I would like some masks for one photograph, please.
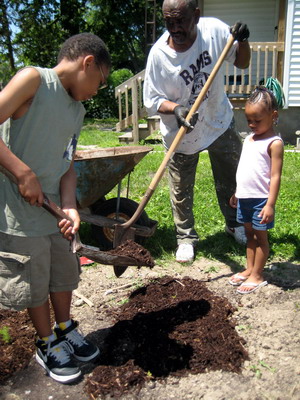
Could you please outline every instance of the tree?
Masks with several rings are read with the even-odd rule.
[[[91,0],[90,4],[90,8],[87,14],[87,22],[93,32],[99,35],[107,44],[112,57],[114,69],[127,68],[136,73],[140,71],[144,68],[146,59],[145,26],[145,0]],[[157,9],[158,31],[160,35],[163,25],[160,10],[162,1]]]
[[[84,0],[32,0],[23,0],[18,6],[18,24],[20,31],[16,36],[15,40],[18,45],[18,58],[25,64],[33,64],[51,67],[55,65],[57,53],[60,46],[63,41],[70,36],[80,32],[85,25],[84,20]]]
[[[0,75],[0,82],[7,81],[7,75],[5,72],[8,63],[9,69],[13,74],[16,70],[15,66],[15,62],[13,49],[12,38],[12,32],[10,28],[10,25],[12,21],[10,18],[10,14],[13,12],[10,6],[10,2],[6,0],[0,0],[0,36],[1,66],[3,67],[3,63],[6,64],[5,67],[1,68]]]

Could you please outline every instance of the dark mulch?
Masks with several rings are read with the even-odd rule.
[[[221,370],[239,373],[243,362],[248,359],[248,355],[243,345],[244,341],[237,333],[235,329],[235,322],[230,318],[234,309],[227,299],[215,295],[207,289],[204,283],[190,278],[186,278],[179,280],[169,277],[165,277],[156,280],[132,293],[128,302],[114,311],[116,322],[111,329],[106,340],[105,347],[102,352],[101,363],[87,379],[86,390],[92,399],[109,394],[117,398],[129,391],[139,391],[148,380],[162,380],[169,376],[184,376],[190,373],[196,374],[214,370]]]
[[[17,312],[6,310],[0,310],[0,385],[5,383],[6,380],[14,373],[26,367],[29,363],[34,351],[34,341],[35,331],[31,323],[27,311]]]
[[[127,256],[136,260],[142,265],[147,266],[151,268],[155,265],[154,261],[149,251],[139,244],[134,241],[130,239],[128,239],[115,248],[109,251],[109,253],[123,256]]]

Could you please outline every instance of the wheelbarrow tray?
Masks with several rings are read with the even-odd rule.
[[[143,157],[153,149],[151,147],[143,146],[119,146],[121,147],[99,148],[84,150],[77,150],[75,156],[75,161],[74,163],[77,176],[77,184],[76,197],[81,209],[90,206],[110,192],[129,172],[131,172]]]

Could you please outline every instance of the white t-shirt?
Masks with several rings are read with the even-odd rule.
[[[200,18],[197,28],[197,37],[191,48],[184,52],[177,52],[168,45],[169,32],[167,31],[159,38],[150,51],[145,72],[144,93],[144,103],[149,115],[156,115],[160,106],[164,101],[169,100],[190,108],[195,101],[202,88],[207,80],[227,43],[230,33],[228,25],[215,18]],[[192,154],[206,148],[227,130],[233,117],[232,107],[224,91],[224,77],[223,68],[221,67],[199,109],[199,117],[194,130],[185,136],[176,151],[185,154]],[[161,120],[160,128],[165,147],[169,148],[178,131],[178,126],[174,114],[160,114]],[[237,42],[235,42],[225,60],[232,63],[235,62]]]

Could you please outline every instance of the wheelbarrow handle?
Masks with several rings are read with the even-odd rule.
[[[180,143],[187,130],[187,127],[181,126],[174,139],[170,147],[166,153],[164,158],[159,168],[155,174],[145,194],[135,212],[130,219],[121,225],[125,229],[129,228],[133,224],[137,221],[150,199],[162,177],[167,166],[167,164]],[[224,61],[235,40],[233,35],[230,35],[229,39],[211,73],[208,79],[199,94],[196,100],[192,106],[185,120],[189,122],[191,118],[200,106],[208,91],[213,81]]]

